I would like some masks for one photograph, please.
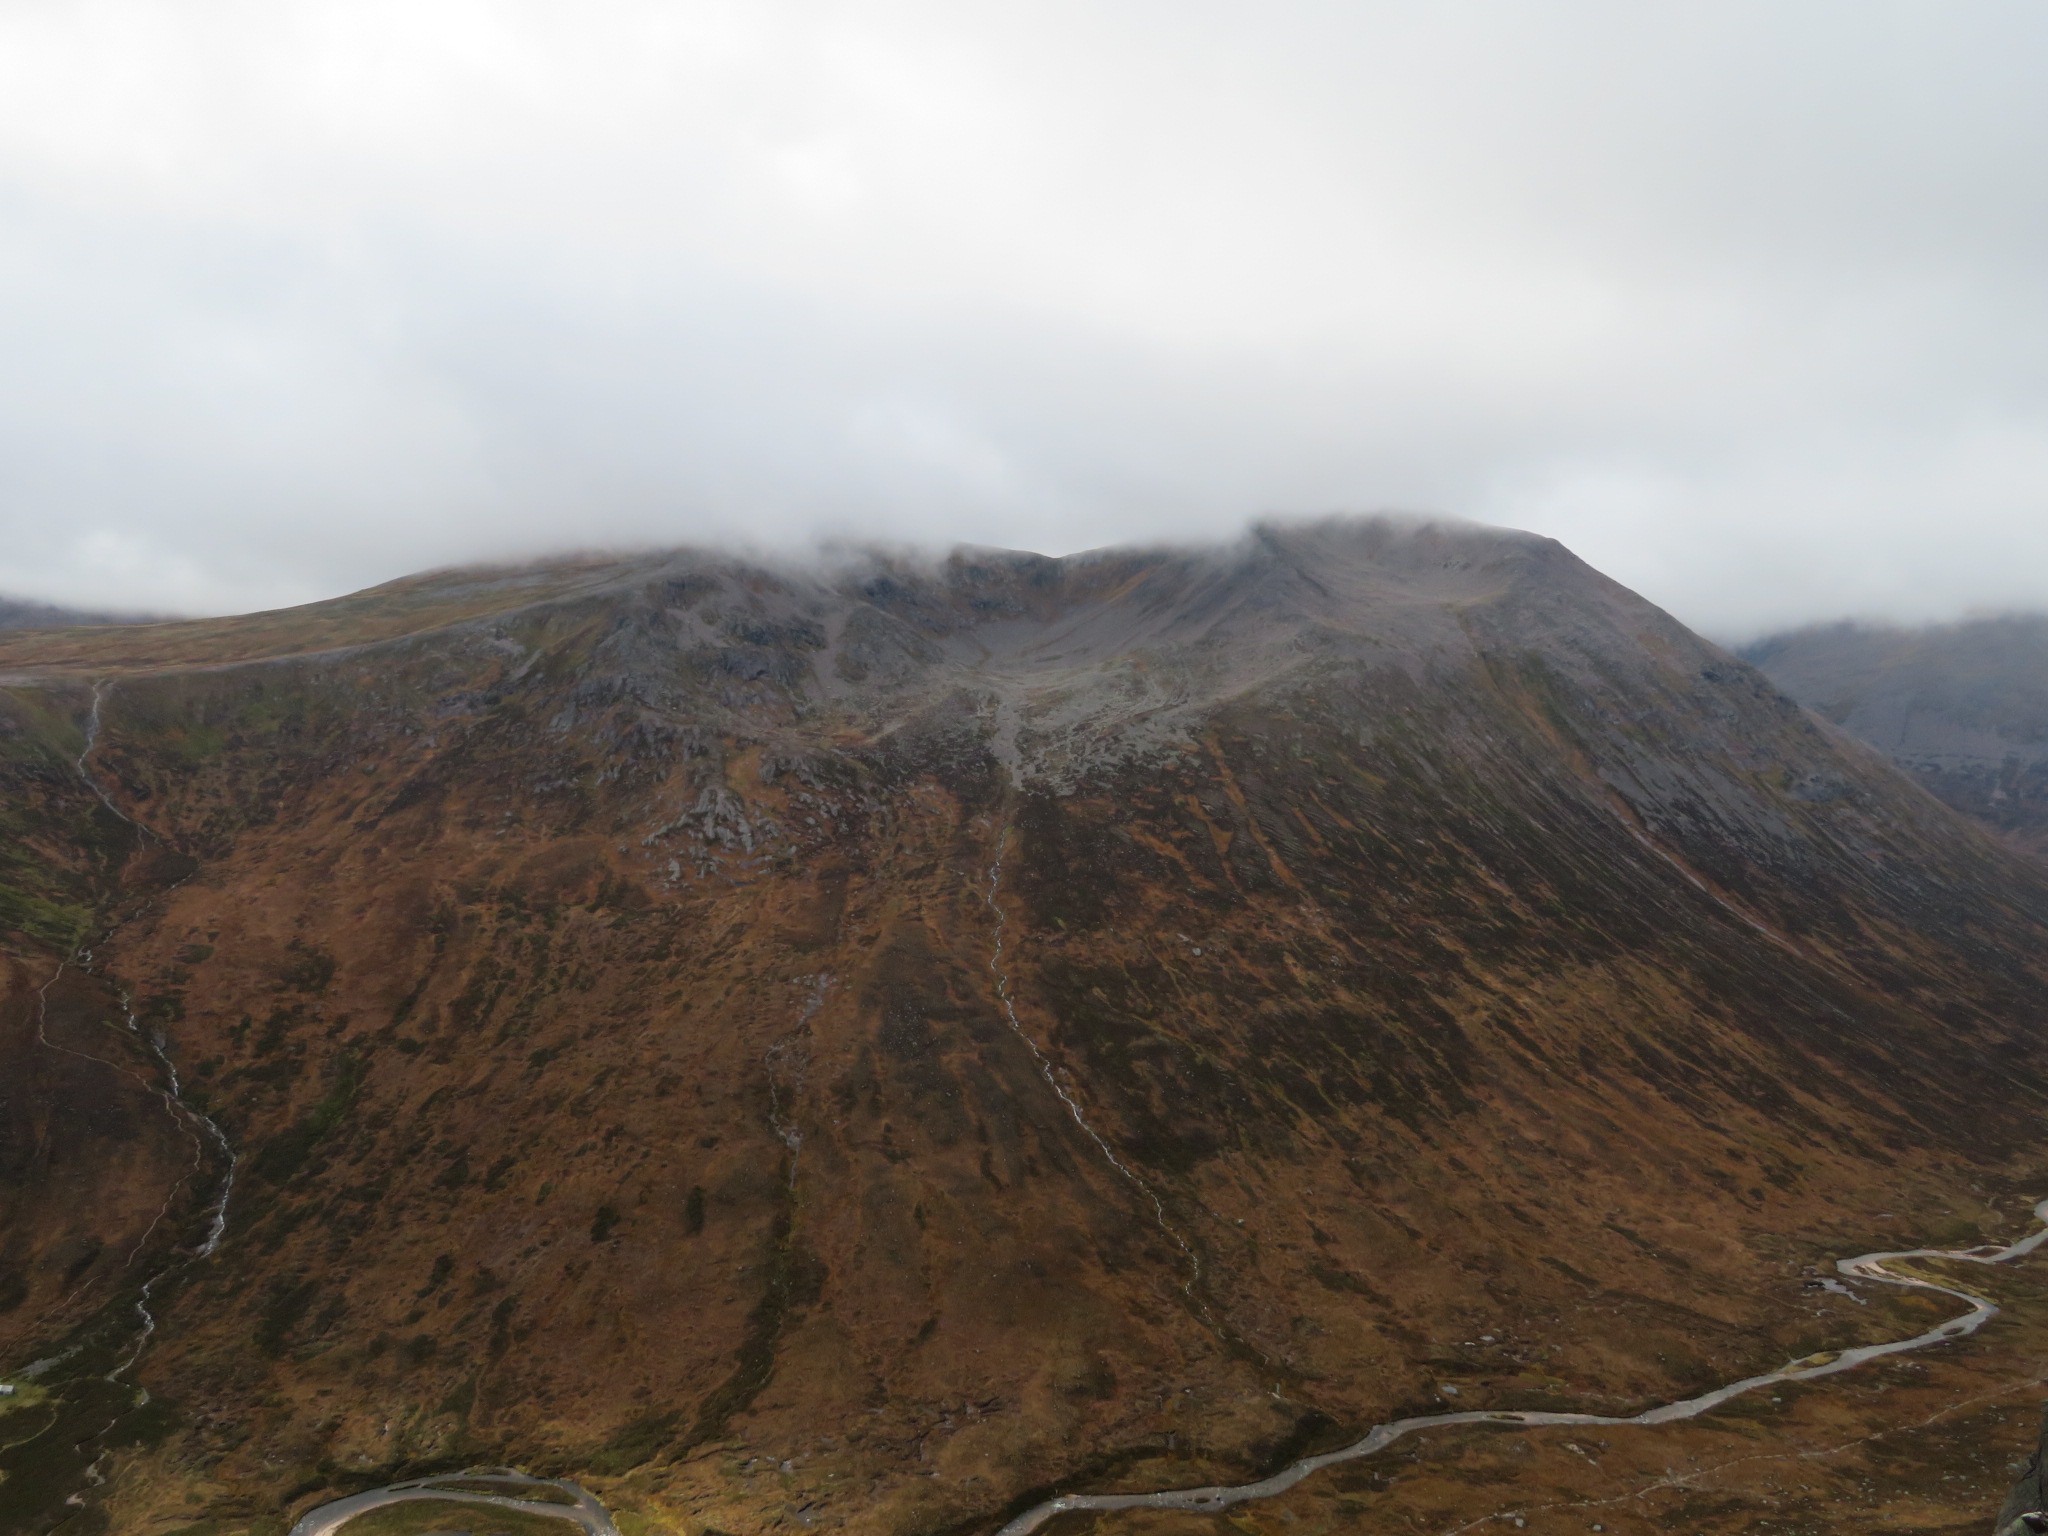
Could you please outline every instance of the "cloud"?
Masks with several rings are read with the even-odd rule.
[[[226,610],[321,596],[437,562],[587,543],[873,535],[1071,548],[1163,534],[1215,535],[1265,511],[1437,509],[1551,532],[1694,623],[1724,634],[1852,610],[1922,617],[1988,604],[2048,605],[2048,378],[2044,378],[2048,12],[2012,3],[1330,3],[750,0],[744,4],[25,0],[0,16],[0,588],[78,602]]]

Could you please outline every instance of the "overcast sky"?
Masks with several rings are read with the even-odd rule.
[[[2048,8],[2038,0],[1235,0],[575,0],[162,0],[9,0],[0,7],[0,591],[77,603],[218,612],[304,601],[449,561],[578,545],[858,535],[1072,550],[1118,541],[1223,535],[1261,512],[1442,511],[1546,532],[1714,635],[1854,612],[1917,618],[2048,601]]]

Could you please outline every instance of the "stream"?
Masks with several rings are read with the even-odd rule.
[[[987,888],[982,899],[993,917],[992,951],[989,966],[997,999],[1011,1030],[1028,1049],[1042,1078],[1064,1106],[1075,1124],[1095,1146],[1111,1168],[1141,1194],[1150,1205],[1158,1229],[1180,1250],[1187,1273],[1180,1287],[1191,1309],[1211,1331],[1221,1331],[1198,1292],[1203,1276],[1200,1254],[1170,1219],[1163,1201],[1154,1189],[1115,1152],[1087,1116],[1081,1104],[1066,1087],[1047,1052],[1024,1026],[1016,1007],[1004,958],[1008,917],[1000,901],[1004,857],[1000,849],[987,875]]]
[[[116,988],[125,1026],[155,1069],[155,1081],[135,1068],[50,1039],[49,993],[68,966],[93,975],[94,950],[82,946],[69,960],[61,962],[37,992],[36,1035],[43,1047],[107,1068],[135,1080],[161,1102],[192,1143],[192,1168],[178,1179],[126,1261],[130,1266],[140,1257],[194,1175],[203,1173],[210,1156],[221,1170],[220,1180],[203,1212],[204,1231],[196,1245],[176,1247],[164,1262],[143,1278],[134,1294],[135,1339],[102,1378],[108,1384],[130,1390],[129,1406],[80,1443],[97,1443],[127,1415],[152,1400],[148,1389],[128,1379],[157,1332],[156,1295],[161,1288],[216,1252],[224,1236],[237,1168],[236,1152],[217,1121],[185,1100],[180,1077],[163,1034],[144,1028],[125,989]],[[95,683],[83,746],[73,763],[79,776],[107,811],[134,829],[139,838],[161,842],[150,829],[122,810],[95,776],[89,760],[100,736],[104,698],[110,684]],[[100,1467],[107,1453],[103,1449],[83,1470],[89,1487],[104,1483]],[[82,1506],[85,1495],[75,1491],[66,1502]]]
[[[156,1289],[185,1269],[213,1256],[224,1236],[238,1165],[237,1153],[218,1122],[185,1101],[179,1072],[169,1053],[167,1039],[160,1033],[144,1029],[126,989],[116,988],[126,1026],[161,1074],[161,1083],[149,1085],[175,1117],[182,1119],[193,1142],[196,1167],[202,1165],[210,1148],[222,1168],[221,1180],[205,1211],[206,1233],[197,1246],[176,1256],[142,1283],[135,1306],[140,1327],[136,1346],[106,1379],[117,1382],[131,1372],[156,1331],[157,1323],[151,1304]],[[105,680],[94,684],[83,748],[75,761],[78,773],[108,811],[135,829],[139,837],[163,842],[149,828],[122,810],[99,781],[88,762],[101,732],[104,697],[110,685]],[[80,970],[91,973],[94,951],[81,948],[74,960]],[[136,1386],[138,1407],[149,1400],[148,1389]],[[161,893],[166,896],[185,881],[181,878]],[[45,1018],[39,1018],[39,1034],[50,1044],[44,1031]],[[46,983],[41,996],[45,1000],[50,986]]]
[[[136,1015],[132,996],[98,971],[93,949],[79,946],[35,990],[35,1039],[41,1048],[126,1077],[163,1107],[190,1146],[190,1163],[165,1192],[161,1205],[121,1262],[121,1281],[108,1307],[73,1326],[66,1347],[15,1372],[31,1378],[53,1371],[48,1419],[30,1435],[4,1444],[4,1524],[42,1520],[60,1502],[80,1510],[103,1484],[110,1437],[153,1399],[134,1372],[156,1335],[162,1292],[220,1248],[236,1177],[236,1152],[211,1116],[187,1101],[164,1035]],[[67,970],[94,975],[119,998],[122,1022],[79,1020],[76,1043],[53,1037],[51,994]],[[100,806],[132,828],[138,845],[163,841],[113,801],[92,771],[92,752],[98,743],[106,681],[94,685],[82,751],[71,763]],[[182,1205],[196,1180],[216,1179],[188,1234]],[[133,1038],[133,1051],[97,1051],[95,1028],[123,1030]],[[112,935],[126,921],[113,917]],[[182,881],[155,892],[166,896]]]

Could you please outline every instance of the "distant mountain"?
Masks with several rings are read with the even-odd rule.
[[[1992,828],[2020,850],[2048,859],[2048,616],[2013,615],[1916,628],[1847,623],[1811,627],[1768,638],[1744,648],[1741,654],[1793,697],[1888,754],[1938,797]]]
[[[161,621],[154,616],[73,609],[0,595],[0,629],[45,628],[138,624]]]
[[[1544,538],[1469,527],[1338,521],[1266,528],[1224,547],[1122,549],[1062,559],[986,550],[784,567],[700,551],[431,574],[300,609],[186,623],[0,634],[0,1375],[33,1364],[0,1446],[0,1530],[271,1535],[338,1494],[466,1466],[515,1466],[583,1482],[638,1536],[985,1534],[1047,1495],[1250,1479],[1403,1413],[1636,1410],[1853,1344],[1916,1335],[1961,1305],[1894,1291],[1858,1300],[1822,1266],[1839,1253],[2016,1235],[2048,1169],[2048,880],[1738,661]],[[1245,1531],[1459,1530],[1528,1504],[1710,1536],[1758,1527],[1736,1493],[1667,1474],[1775,1454],[1802,1402],[1833,1402],[1800,1488],[1882,1456],[1889,1377],[1872,1374],[1641,1433],[1480,1425],[1309,1480]],[[1924,1528],[1967,1529],[1973,1488],[1933,1455],[1901,1474]],[[1988,1333],[1969,1347],[2005,1398],[2033,1367]],[[1046,1530],[1225,1530],[1208,1515]],[[1985,1520],[2005,1490],[2002,1455],[1980,1473]]]

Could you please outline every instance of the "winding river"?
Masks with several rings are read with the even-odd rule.
[[[2025,1256],[2048,1241],[2048,1225],[2007,1246],[1986,1245],[1966,1250],[1919,1249],[1871,1253],[1838,1261],[1837,1270],[1849,1283],[1876,1283],[1944,1294],[1967,1304],[1967,1312],[1909,1338],[1803,1357],[1773,1370],[1629,1416],[1537,1411],[1460,1411],[1382,1422],[1349,1446],[1303,1458],[1267,1478],[1244,1483],[1125,1494],[1064,1494],[1046,1500],[1012,1519],[995,1536],[1027,1536],[1053,1517],[1074,1511],[1103,1512],[1151,1508],[1207,1513],[1283,1493],[1324,1468],[1372,1456],[1412,1433],[1440,1427],[1481,1424],[1533,1427],[1655,1425],[1693,1418],[1757,1388],[1832,1375],[1881,1357],[1909,1352],[1972,1334],[2000,1310],[1993,1301],[1969,1291],[1890,1270],[1889,1264],[1916,1259],[1937,1259],[1990,1265]],[[539,1479],[502,1469],[480,1469],[391,1485],[317,1506],[294,1523],[289,1536],[331,1536],[357,1514],[405,1500],[438,1499],[480,1503],[573,1521],[591,1536],[620,1536],[596,1497],[572,1482]],[[576,1500],[575,1505],[449,1490],[446,1484],[480,1480],[558,1488]],[[2048,1199],[2034,1206],[2035,1219],[2048,1224]]]
[[[1301,1459],[1268,1478],[1236,1485],[1214,1485],[1141,1494],[1072,1494],[1053,1497],[1019,1515],[1000,1529],[996,1536],[1025,1536],[1053,1517],[1066,1512],[1162,1508],[1208,1513],[1285,1492],[1323,1468],[1374,1455],[1407,1435],[1435,1427],[1472,1424],[1511,1424],[1531,1427],[1654,1425],[1692,1418],[1756,1388],[1830,1375],[1884,1356],[1908,1352],[1973,1333],[2000,1310],[1991,1300],[1961,1289],[1889,1271],[1887,1264],[1909,1259],[1942,1259],[1984,1264],[2002,1263],[2032,1252],[2048,1240],[2048,1225],[2005,1247],[1989,1245],[1962,1251],[1923,1249],[1872,1253],[1837,1261],[1837,1269],[1849,1282],[1870,1282],[1937,1292],[1968,1303],[1968,1312],[1910,1338],[1803,1357],[1770,1372],[1736,1381],[1698,1396],[1660,1405],[1631,1416],[1534,1411],[1465,1411],[1412,1417],[1379,1424],[1349,1446]],[[2034,1206],[2035,1219],[2048,1223],[2048,1199]]]
[[[1348,1446],[1297,1460],[1271,1476],[1240,1484],[1199,1486],[1146,1493],[1061,1494],[1031,1507],[1002,1526],[995,1536],[1026,1536],[1062,1513],[1157,1509],[1208,1513],[1284,1493],[1323,1468],[1375,1455],[1408,1435],[1433,1428],[1477,1424],[1533,1427],[1654,1425],[1693,1418],[1757,1388],[1831,1375],[1885,1356],[1904,1353],[1972,1334],[2000,1310],[1993,1302],[1972,1292],[1888,1269],[1888,1265],[1920,1258],[1996,1265],[2031,1253],[2048,1240],[2045,1226],[2008,1246],[1984,1245],[1966,1250],[1917,1249],[1871,1253],[1837,1261],[1841,1289],[1866,1282],[1934,1292],[1966,1303],[1965,1313],[1909,1338],[1802,1357],[1771,1371],[1625,1417],[1565,1412],[1464,1410],[1381,1422]],[[578,1501],[571,1506],[493,1495],[448,1491],[447,1484],[478,1479],[539,1484],[542,1480],[500,1470],[445,1474],[359,1493],[313,1508],[295,1523],[289,1536],[333,1536],[351,1517],[409,1499],[457,1499],[574,1521],[592,1536],[619,1536],[596,1497],[572,1482],[549,1482]],[[983,898],[994,918],[995,935],[990,967],[1008,1022],[1030,1049],[1041,1075],[1111,1166],[1149,1199],[1161,1229],[1176,1242],[1190,1263],[1190,1301],[1200,1259],[1170,1223],[1158,1195],[1117,1156],[1061,1081],[1051,1061],[1017,1016],[1004,963],[1005,914],[998,901],[1002,871],[1000,855],[988,874]],[[776,1132],[795,1154],[801,1138],[784,1121],[779,1096],[770,1115]],[[2036,1220],[2048,1224],[2048,1198],[2033,1207]]]
[[[1059,1514],[1152,1508],[1209,1513],[1286,1492],[1324,1468],[1374,1455],[1410,1434],[1439,1427],[1480,1424],[1532,1427],[1653,1425],[1690,1419],[1757,1388],[1827,1376],[1885,1356],[1901,1354],[1972,1334],[2000,1311],[1992,1301],[1967,1290],[1890,1270],[1887,1265],[1922,1258],[1997,1265],[2033,1252],[2048,1240],[2048,1225],[2013,1243],[1960,1250],[1917,1249],[1870,1253],[1836,1262],[1846,1284],[1871,1283],[1936,1292],[1967,1304],[1965,1313],[1909,1338],[1802,1357],[1772,1371],[1627,1416],[1538,1411],[1460,1411],[1398,1419],[1379,1424],[1348,1446],[1299,1459],[1271,1476],[1254,1481],[1137,1493],[1056,1495],[1026,1510],[1001,1527],[995,1536],[1027,1536]],[[290,1536],[332,1536],[359,1514],[398,1503],[426,1499],[472,1504],[572,1522],[590,1536],[622,1536],[600,1500],[574,1482],[539,1478],[508,1468],[481,1468],[414,1479],[334,1499],[305,1512],[291,1527]],[[217,1125],[182,1100],[176,1071],[163,1042],[141,1029],[123,995],[129,1028],[141,1041],[168,1082],[156,1091],[187,1118],[196,1143],[209,1143],[226,1165],[222,1182],[207,1210],[207,1233],[201,1243],[145,1282],[137,1307],[141,1327],[137,1345],[108,1378],[114,1381],[130,1372],[157,1326],[149,1305],[152,1291],[175,1270],[212,1256],[221,1241],[235,1168],[234,1152]],[[1004,913],[997,900],[1002,875],[999,855],[984,897],[995,919],[996,935],[991,967],[1010,1024],[1030,1048],[1043,1077],[1112,1166],[1148,1197],[1162,1229],[1182,1250],[1197,1277],[1200,1258],[1169,1222],[1157,1194],[1117,1157],[1061,1082],[1050,1061],[1016,1016],[1003,963]],[[87,765],[101,724],[102,684],[95,687],[79,772],[111,812],[150,835],[110,799]],[[478,1481],[564,1494],[569,1501],[475,1491]],[[801,1142],[793,1124],[784,1125],[779,1097],[771,1118],[794,1159]],[[801,1027],[821,1001],[831,978],[820,978]],[[2048,1224],[2048,1198],[2034,1206],[2035,1219]],[[78,961],[89,967],[91,952],[82,952]]]
[[[591,1536],[621,1536],[609,1513],[591,1494],[572,1482],[536,1478],[508,1468],[488,1468],[414,1480],[350,1496],[315,1507],[294,1523],[288,1536],[330,1536],[350,1520],[373,1509],[410,1500],[429,1499],[467,1503],[572,1521]],[[446,1485],[479,1481],[557,1490],[568,1495],[574,1503],[477,1492]]]

